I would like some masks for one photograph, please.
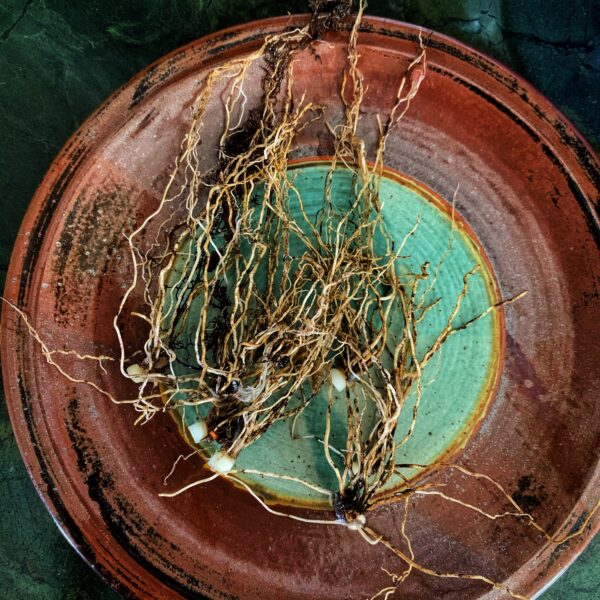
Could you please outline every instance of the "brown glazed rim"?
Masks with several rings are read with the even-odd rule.
[[[18,239],[30,232],[30,243],[25,251],[20,244],[15,246],[7,274],[5,298],[31,313],[36,311],[35,301],[28,302],[32,277],[37,266],[38,252],[62,197],[83,159],[106,133],[112,103],[117,96],[129,93],[132,107],[186,71],[186,67],[178,71],[173,67],[192,54],[207,67],[257,44],[267,35],[291,26],[304,25],[308,20],[307,14],[272,18],[236,26],[211,34],[174,51],[147,67],[107,99],[81,126],[60,151],[34,195],[21,226]],[[451,38],[416,26],[382,18],[364,17],[360,31],[387,37],[417,41],[420,33],[426,34],[429,46],[469,64],[481,72],[483,81],[490,77],[501,89],[496,96],[473,81],[460,80],[541,143],[544,150],[565,176],[596,242],[600,247],[600,213],[589,196],[600,191],[600,168],[598,159],[591,148],[573,126],[555,107],[530,85],[503,65]],[[126,597],[150,597],[169,586],[168,578],[152,573],[140,563],[135,562],[135,574],[115,567],[126,551],[113,537],[110,541],[115,553],[109,558],[98,554],[82,523],[75,518],[56,490],[52,474],[52,457],[38,442],[37,426],[31,414],[30,400],[18,377],[17,360],[14,354],[16,335],[6,327],[9,308],[4,304],[2,312],[2,366],[8,410],[21,454],[38,493],[58,526],[75,550],[113,587]],[[518,582],[521,593],[537,595],[554,582],[584,549],[600,528],[600,515],[596,515],[584,532],[560,548],[546,545],[504,583]],[[567,521],[572,522],[594,502],[600,480],[600,463],[593,474]],[[519,107],[527,108],[533,124],[520,115]],[[550,140],[560,147],[559,155],[554,154]],[[485,596],[496,597],[496,592],[490,591]],[[89,137],[90,130],[100,133]]]

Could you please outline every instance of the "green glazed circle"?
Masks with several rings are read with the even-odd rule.
[[[385,171],[380,186],[383,219],[392,238],[400,243],[418,221],[418,226],[404,247],[401,268],[417,274],[424,263],[429,262],[429,280],[421,288],[425,305],[440,298],[438,304],[428,312],[418,328],[417,355],[423,354],[429,348],[445,325],[463,286],[463,276],[479,264],[479,270],[469,279],[469,291],[453,324],[460,326],[499,301],[499,294],[489,261],[471,229],[449,204],[417,182],[392,171]],[[450,337],[423,371],[423,387],[418,416],[413,435],[396,453],[397,462],[426,465],[446,459],[466,444],[486,412],[499,380],[503,353],[503,317],[501,309],[492,311],[469,327]],[[322,436],[327,402],[326,384],[296,421],[295,432],[298,437],[292,438],[290,420],[276,422],[260,439],[239,454],[235,467],[296,477],[333,491],[337,489],[337,480],[324,455],[322,443],[312,436]],[[329,498],[299,483],[270,477],[244,474],[239,476],[267,501],[313,508],[330,507]],[[302,198],[306,212],[312,217],[322,208],[325,182],[331,164],[325,161],[299,161],[290,167],[288,172]],[[336,402],[333,411],[330,444],[343,447],[345,439],[345,402]],[[333,174],[332,200],[347,198],[353,192],[352,172],[339,168]],[[399,421],[396,439],[401,440],[410,426],[416,394],[412,390]],[[190,423],[197,419],[194,406],[178,412],[179,422]],[[218,449],[215,443],[197,446],[206,456]],[[406,468],[402,474],[409,479],[424,472]],[[400,477],[387,483],[387,488],[399,486]],[[182,435],[190,443],[183,426]]]

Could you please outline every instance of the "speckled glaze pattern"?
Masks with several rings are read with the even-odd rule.
[[[460,182],[459,210],[484,247],[505,297],[526,289],[528,296],[506,311],[507,348],[501,383],[484,423],[457,457],[459,463],[497,478],[547,529],[566,532],[577,526],[595,503],[598,488],[600,289],[600,169],[596,157],[563,116],[527,84],[495,62],[435,32],[429,39],[428,75],[415,102],[388,144],[388,165],[450,199]],[[11,417],[22,455],[50,512],[77,550],[128,598],[367,598],[390,581],[380,567],[398,571],[402,567],[381,548],[368,546],[355,534],[338,527],[307,526],[269,515],[244,493],[220,481],[170,501],[158,497],[165,475],[185,446],[168,414],[134,429],[134,416],[128,406],[115,406],[87,386],[66,381],[48,364],[14,312],[4,307],[2,333],[3,373]],[[114,95],[82,126],[60,153],[37,192],[21,228],[8,275],[5,296],[26,311],[49,347],[115,355],[117,345],[111,322],[130,269],[122,233],[154,208],[189,118],[191,102],[209,68],[257,48],[266,35],[304,22],[304,17],[284,17],[233,28],[199,40],[152,65]],[[481,573],[531,595],[552,581],[580,552],[600,525],[596,518],[581,535],[556,549],[522,522],[491,522],[431,497],[413,503],[408,529],[418,559],[432,568]],[[361,65],[367,84],[364,125],[367,138],[376,114],[391,107],[398,77],[416,52],[418,29],[387,20],[365,19],[360,34]],[[306,91],[333,116],[340,110],[337,91],[344,58],[345,33],[336,33],[298,60],[294,73],[296,91]],[[397,594],[403,598],[500,598],[502,594],[480,584],[435,579],[414,573]],[[94,380],[122,399],[135,392],[109,363],[105,374],[96,363],[70,361],[69,370],[77,378]],[[295,158],[329,155],[331,150],[316,122],[299,137]],[[486,505],[495,500],[491,492],[459,476],[448,475],[444,482],[462,490],[470,502]],[[400,513],[390,506],[372,516],[373,527],[397,536]],[[179,468],[169,486],[183,485],[198,476],[200,460]],[[126,324],[127,344],[133,349],[142,334],[133,322]],[[219,105],[211,107],[214,128],[218,128]],[[248,94],[260,93],[257,81]]]

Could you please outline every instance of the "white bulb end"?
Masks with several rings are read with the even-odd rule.
[[[143,383],[146,379],[147,373],[140,364],[133,364],[127,367],[126,372],[129,377],[133,382],[138,383]]]
[[[347,380],[345,374],[340,370],[336,368],[332,368],[330,374],[331,378],[331,382],[334,387],[337,391],[342,392],[346,389],[347,384]]]
[[[366,522],[364,515],[358,515],[354,520],[346,523],[346,526],[351,530],[356,531],[362,529]]]
[[[224,451],[219,451],[212,456],[208,461],[208,465],[211,470],[217,473],[226,474],[230,472],[233,468],[235,463],[235,459],[230,456]]]
[[[193,441],[197,444],[207,437],[208,433],[208,428],[206,422],[202,420],[200,420],[191,424],[187,427],[189,435],[192,437]]]

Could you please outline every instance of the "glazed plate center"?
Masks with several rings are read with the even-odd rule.
[[[462,289],[464,275],[479,264],[479,270],[469,279],[469,291],[454,322],[456,327],[477,316],[499,300],[496,283],[483,250],[468,226],[449,204],[419,184],[397,173],[386,171],[380,186],[383,218],[390,236],[399,244],[418,222],[417,230],[406,240],[399,269],[418,274],[423,264],[428,263],[429,278],[419,286],[420,300],[426,305],[440,299],[418,326],[417,355],[422,357],[444,327]],[[498,382],[502,360],[502,316],[499,311],[491,311],[488,315],[448,339],[441,350],[423,370],[421,402],[413,435],[397,452],[397,463],[428,464],[447,457],[465,444],[485,413]],[[327,395],[326,384],[296,421],[294,438],[291,432],[291,419],[275,423],[262,437],[240,454],[235,467],[292,476],[335,491],[337,487],[336,477],[325,458],[321,441],[324,432]],[[238,475],[265,499],[281,503],[313,507],[329,506],[329,499],[305,486],[288,480],[246,474]],[[322,209],[326,179],[330,166],[327,162],[300,162],[290,168],[289,174],[309,216],[314,216]],[[353,193],[352,173],[339,169],[333,174],[332,201],[344,205]],[[345,447],[345,397],[341,395],[333,410],[331,444],[339,449]],[[412,389],[398,424],[397,439],[403,438],[410,427],[416,394]],[[187,407],[179,412],[179,418],[189,425],[197,418],[197,408]],[[416,470],[404,470],[404,476],[410,478],[418,474]],[[388,487],[398,486],[401,482],[399,478],[388,483]],[[210,453],[215,449],[208,445],[203,451]],[[392,327],[390,343],[397,334]],[[189,321],[193,328],[193,309]]]

